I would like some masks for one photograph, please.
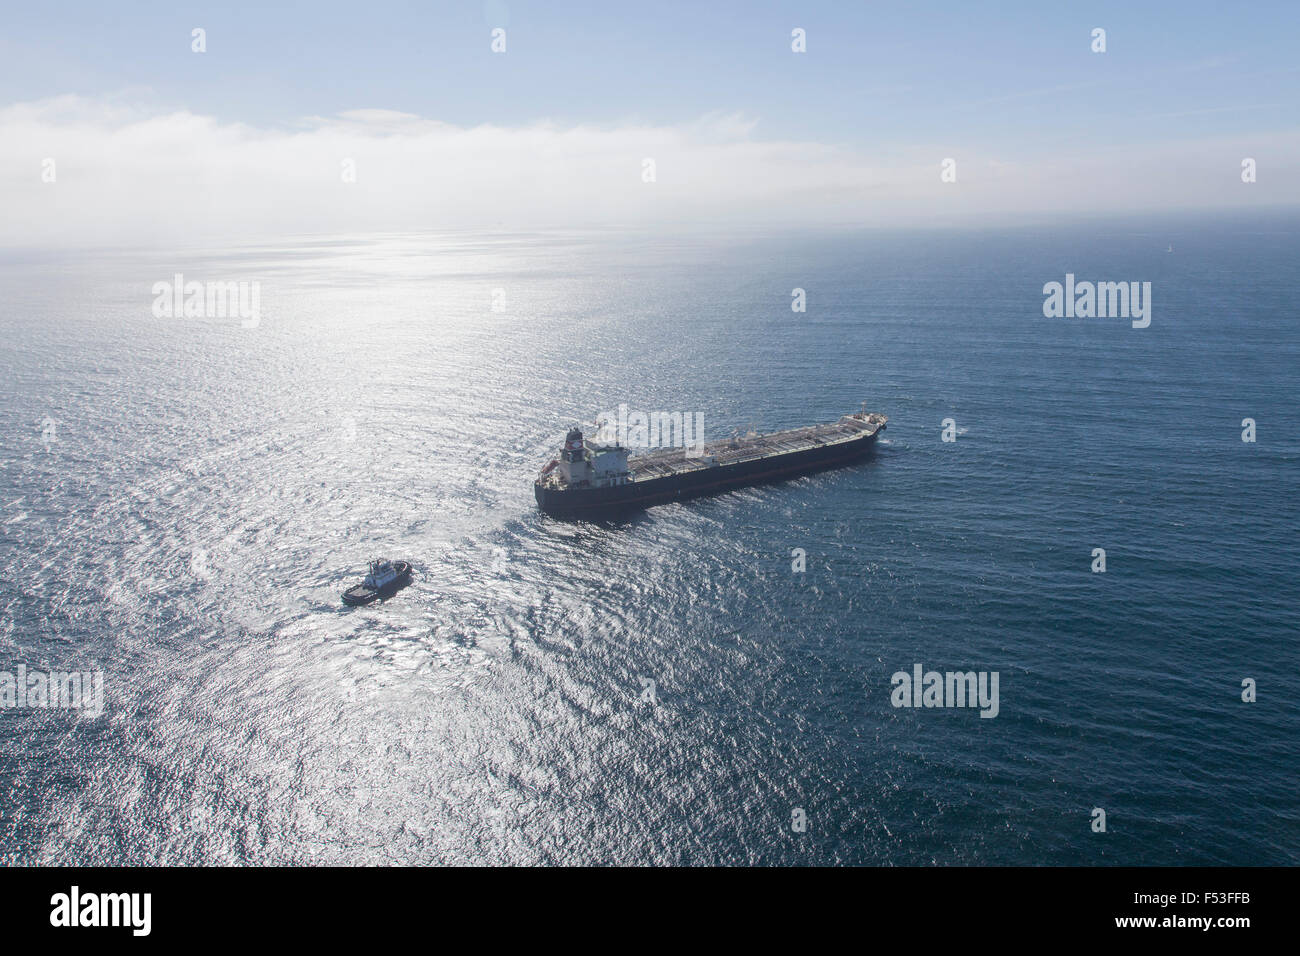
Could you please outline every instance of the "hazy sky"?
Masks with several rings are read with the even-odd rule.
[[[1090,212],[1244,207],[1300,203],[1300,3],[828,3],[423,2],[414,3],[44,3],[7,6],[0,41],[0,238],[5,244],[142,239],[192,233],[750,221],[804,223],[918,224]],[[1258,164],[1258,183],[1241,183],[1241,160]],[[956,183],[940,182],[943,159],[956,160]],[[806,30],[807,53],[791,51],[794,28]],[[206,53],[191,51],[194,27],[206,30]],[[491,52],[494,27],[505,28],[505,53]],[[1106,53],[1091,50],[1096,27],[1106,29]],[[655,183],[644,182],[645,159],[655,160]],[[55,182],[42,181],[50,159]]]

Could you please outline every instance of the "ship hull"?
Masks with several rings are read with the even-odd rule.
[[[535,482],[535,498],[542,511],[556,517],[577,518],[615,515],[670,502],[714,494],[734,488],[784,480],[801,475],[844,466],[860,460],[873,451],[879,431],[849,441],[751,460],[688,471],[601,488],[554,489]]]

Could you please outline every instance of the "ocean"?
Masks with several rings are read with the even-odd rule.
[[[159,249],[0,253],[0,670],[103,672],[103,715],[29,705],[0,708],[0,862],[8,864],[531,864],[1180,865],[1300,863],[1299,755],[1300,397],[1300,219],[1274,216],[1080,222],[1011,229],[481,233],[307,237]],[[531,484],[571,426],[618,407],[701,415],[707,439],[833,420],[862,406],[890,417],[877,452],[859,465],[594,523],[563,522],[538,513]],[[1151,320],[1044,317],[1044,286],[1076,280],[1151,282]],[[926,670],[998,674],[999,709],[895,707],[892,674]],[[183,281],[257,284],[257,318],[155,315],[156,286]],[[415,582],[384,603],[347,609],[339,596],[378,554],[412,560]]]

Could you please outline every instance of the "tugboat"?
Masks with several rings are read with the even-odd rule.
[[[383,559],[369,561],[369,572],[361,584],[349,588],[342,596],[344,603],[350,605],[366,605],[381,597],[387,597],[409,584],[411,579],[411,564],[406,561],[391,561]]]

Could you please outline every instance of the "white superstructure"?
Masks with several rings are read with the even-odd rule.
[[[568,432],[560,459],[552,464],[562,484],[568,487],[610,487],[625,484],[630,480],[627,448],[619,445],[599,445],[584,439],[582,431],[575,427]]]

